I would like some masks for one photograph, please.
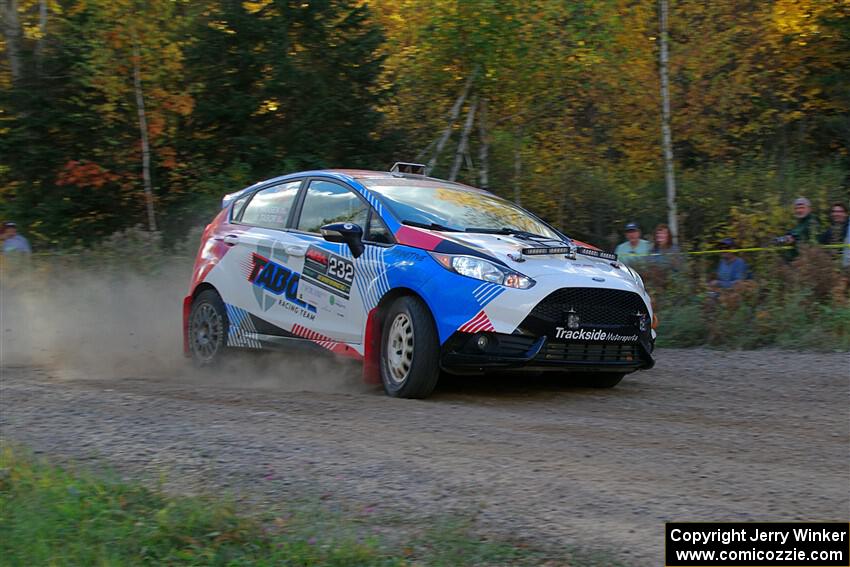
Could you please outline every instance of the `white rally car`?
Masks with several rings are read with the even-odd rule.
[[[516,205],[481,189],[403,171],[421,171],[406,163],[390,172],[351,170],[306,171],[265,181],[224,197],[222,210],[205,230],[184,307],[184,348],[200,365],[214,364],[232,348],[256,349],[307,346],[362,360],[365,380],[382,383],[389,396],[424,397],[431,393],[441,372],[478,373],[496,369],[549,370],[591,386],[613,387],[628,373],[652,367],[655,336],[652,304],[639,275],[612,255],[572,239]]]

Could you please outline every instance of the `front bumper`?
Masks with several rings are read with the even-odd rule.
[[[521,368],[547,370],[570,370],[586,372],[617,372],[626,373],[652,368],[655,362],[651,354],[654,345],[651,339],[626,343],[564,342],[551,340],[545,335],[539,337],[493,333],[456,333],[443,345],[441,363],[445,370],[471,372],[493,369]]]

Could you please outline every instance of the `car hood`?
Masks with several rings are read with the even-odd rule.
[[[491,257],[502,262],[510,268],[536,279],[547,276],[555,276],[560,274],[592,278],[603,278],[607,281],[617,281],[629,287],[637,285],[638,281],[629,269],[624,267],[620,263],[581,254],[577,254],[573,261],[562,254],[554,255],[522,255],[521,251],[526,248],[539,247],[535,242],[510,235],[501,235],[474,233],[450,233],[440,232],[440,237],[475,250],[478,254]],[[519,263],[515,258],[522,258]]]

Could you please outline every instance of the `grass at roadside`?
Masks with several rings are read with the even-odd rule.
[[[2,565],[278,565],[306,566],[497,565],[538,565],[546,561],[542,554],[512,543],[483,540],[472,535],[466,522],[447,521],[422,531],[421,537],[401,545],[384,541],[379,534],[366,537],[353,525],[362,520],[334,515],[328,512],[296,513],[282,517],[255,518],[237,514],[232,505],[201,497],[172,497],[137,484],[107,480],[85,472],[59,467],[33,458],[21,449],[6,447],[0,453],[0,556]],[[568,562],[565,558],[548,564],[593,565],[597,562]]]

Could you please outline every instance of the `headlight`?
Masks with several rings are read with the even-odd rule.
[[[458,274],[472,278],[519,289],[528,289],[534,285],[535,281],[524,275],[481,258],[462,255],[454,255],[430,252],[436,261],[445,268]]]

